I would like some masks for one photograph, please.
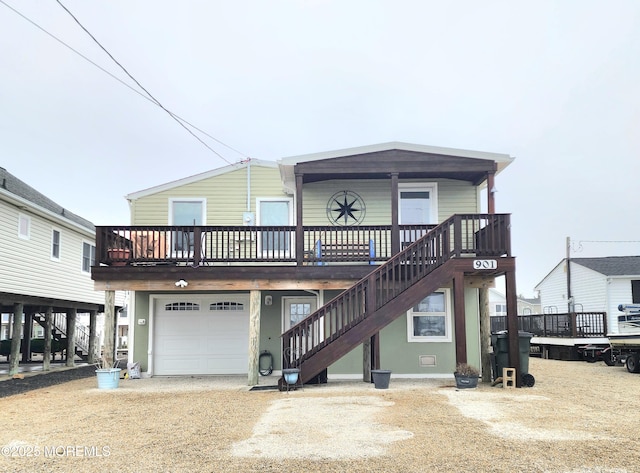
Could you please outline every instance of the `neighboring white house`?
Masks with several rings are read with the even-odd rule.
[[[489,308],[490,316],[507,316],[506,297],[502,292],[494,288],[489,288]],[[537,314],[541,313],[540,298],[525,298],[521,296],[518,296],[517,301],[517,311],[518,315],[522,315]]]
[[[57,204],[4,169],[0,167],[0,312],[2,324],[0,331],[1,339],[8,339],[13,335],[10,321],[21,309],[20,318],[31,323],[23,323],[21,329],[25,334],[21,349],[23,361],[28,361],[31,356],[27,347],[30,339],[42,334],[40,330],[33,330],[33,321],[43,324],[45,311],[51,310],[54,320],[54,332],[63,337],[65,331],[66,317],[84,314],[96,316],[104,310],[104,291],[95,291],[90,269],[95,263],[95,228],[93,224]],[[87,328],[77,322],[76,337]],[[122,305],[124,293],[119,293],[115,305]],[[101,331],[96,323],[96,332]]]
[[[640,303],[640,256],[613,256],[611,257],[571,258],[569,267],[565,258],[552,269],[534,289],[539,292],[543,313],[564,313],[572,311],[581,312],[607,312],[607,324],[609,333],[618,333],[618,316],[622,314],[617,310],[620,304]]]

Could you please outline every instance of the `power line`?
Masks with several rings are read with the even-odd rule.
[[[117,65],[124,71],[126,75],[132,79],[153,101],[158,106],[163,110],[182,127],[208,149],[229,164],[233,164],[219,153],[209,146],[179,120],[176,117],[172,112],[167,109],[144,87],[140,83],[137,79],[135,79],[123,65],[115,59],[113,55],[103,46],[73,14],[66,6],[64,6],[60,0],[55,0],[90,37],[113,61]]]
[[[141,97],[155,105],[160,106],[155,99],[149,97],[125,82],[65,42],[8,4],[4,0],[0,0],[0,3],[5,6],[59,43],[67,48],[97,68],[137,94]],[[244,157],[246,157],[245,154],[219,140],[190,122],[176,114],[168,110],[161,107],[175,119],[184,127],[180,121],[186,124],[213,140]],[[189,132],[205,146],[226,162],[231,164],[228,160],[212,149],[204,143],[188,129],[186,130]]]

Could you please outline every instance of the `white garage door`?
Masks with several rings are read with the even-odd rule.
[[[248,370],[249,308],[248,297],[238,296],[220,297],[215,299],[157,300],[154,318],[153,363],[153,375],[198,375],[221,374],[246,374]]]

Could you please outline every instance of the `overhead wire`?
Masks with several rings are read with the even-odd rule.
[[[207,148],[230,165],[232,163],[205,143],[196,135],[183,124],[185,124],[196,130],[209,138],[242,156],[246,159],[250,159],[243,153],[221,141],[185,119],[167,109],[163,106],[123,68],[125,71],[148,95],[144,94],[127,83],[74,48],[50,32],[4,1],[0,0],[0,3],[5,6],[50,37],[76,54],[138,95],[163,109],[166,112],[184,128]],[[105,51],[122,69],[122,66],[105,50]],[[94,37],[85,29],[92,38]],[[63,8],[67,9],[61,4]],[[69,12],[72,17],[74,16]]]
[[[148,96],[153,102],[163,110],[182,127],[208,149],[229,164],[233,164],[232,163],[208,145],[199,137],[188,128],[170,111],[163,106],[158,99],[157,99],[118,61],[114,57],[77,18],[60,0],[55,0],[73,19],[80,27],[111,59],[116,65],[122,69],[124,73],[136,83]]]

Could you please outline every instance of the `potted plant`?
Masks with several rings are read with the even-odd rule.
[[[131,256],[131,249],[130,242],[118,236],[114,235],[110,240],[107,250],[107,254],[111,265],[116,266],[122,266],[126,265]]]
[[[458,363],[454,375],[456,382],[456,387],[459,389],[469,388],[473,388],[477,387],[478,380],[479,376],[479,370],[475,366],[464,363]]]

